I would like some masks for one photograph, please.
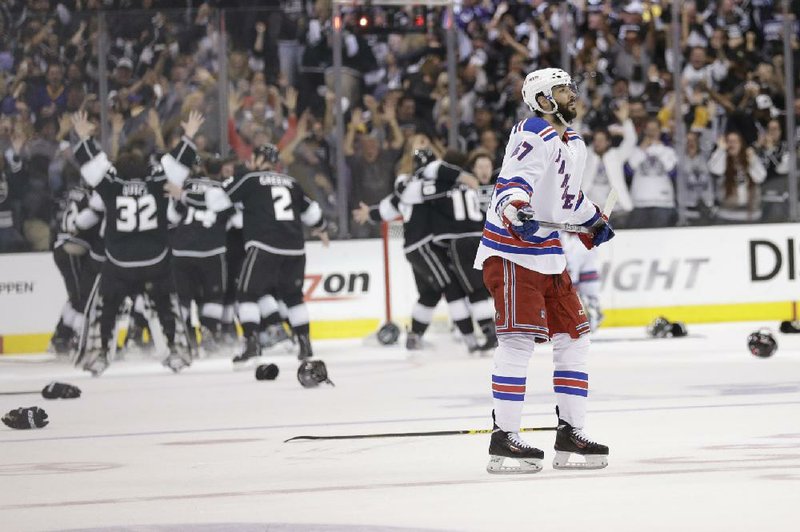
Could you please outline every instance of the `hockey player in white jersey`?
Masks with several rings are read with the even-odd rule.
[[[587,249],[576,234],[565,231],[560,231],[559,236],[567,263],[567,269],[572,283],[576,288],[583,304],[592,332],[596,331],[602,322],[603,316],[599,298],[600,282],[597,253],[595,249]]]
[[[490,473],[534,473],[541,470],[544,453],[521,439],[519,435],[528,364],[536,343],[552,340],[554,364],[553,384],[557,402],[558,429],[556,434],[554,468],[601,468],[607,465],[608,448],[589,439],[583,431],[588,391],[588,374],[586,370],[590,324],[567,272],[563,251],[556,230],[542,227],[539,222],[580,225],[591,229],[591,233],[579,235],[587,247],[596,246],[612,238],[615,234],[598,207],[583,196],[580,186],[586,158],[586,147],[582,139],[569,125],[576,115],[576,88],[568,73],[560,69],[547,68],[528,73],[522,88],[523,99],[536,115],[517,123],[511,131],[502,166],[487,214],[487,218],[474,266],[483,270],[484,281],[495,300],[496,326],[499,345],[495,352],[492,385],[495,424],[489,448],[490,459],[487,469]],[[503,464],[507,458],[516,459],[518,466]],[[570,460],[573,454],[584,456],[583,460]]]

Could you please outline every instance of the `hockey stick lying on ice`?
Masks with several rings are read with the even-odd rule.
[[[492,433],[492,429],[473,429],[469,430],[456,430],[417,432],[391,433],[361,434],[345,435],[323,436],[308,436],[310,435],[296,436],[285,440],[284,443],[296,441],[329,440],[367,439],[378,438],[426,437],[441,436],[464,435],[488,434]],[[530,427],[526,428],[521,428],[518,432],[557,431],[557,427]]]
[[[574,233],[593,234],[594,232],[593,228],[579,225],[565,223],[545,222],[539,222],[540,226]],[[607,197],[602,213],[605,216],[609,218],[617,200],[617,191],[612,187]]]

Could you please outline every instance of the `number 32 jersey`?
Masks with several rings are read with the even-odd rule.
[[[174,150],[162,157],[160,163],[151,164],[148,175],[122,178],[92,138],[81,141],[74,150],[76,159],[81,165],[81,174],[86,181],[101,196],[105,209],[105,254],[111,263],[124,268],[144,267],[157,264],[166,258],[169,252],[167,212],[168,200],[165,196],[164,186],[167,180],[180,187],[189,173],[189,168],[196,159],[195,146],[185,136]]]
[[[479,270],[488,257],[499,256],[528,269],[546,274],[559,274],[566,268],[566,261],[557,230],[541,227],[532,237],[521,240],[510,234],[503,225],[499,205],[504,205],[508,199],[530,202],[535,214],[535,220],[590,226],[599,218],[598,209],[582,195],[581,186],[587,151],[582,138],[569,127],[562,138],[544,118],[533,117],[516,124],[512,129],[501,168],[488,210],[480,245],[473,266]]]
[[[304,245],[303,224],[320,229],[324,228],[326,223],[318,204],[306,196],[295,179],[287,175],[270,171],[256,171],[232,176],[223,183],[223,187],[233,203],[242,205],[243,219],[243,235],[246,248],[256,247],[275,254],[299,256],[305,254]]]

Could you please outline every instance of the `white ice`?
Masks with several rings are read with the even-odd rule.
[[[0,357],[0,411],[33,404],[47,409],[51,423],[44,429],[19,431],[0,426],[0,531],[83,529],[126,530],[338,531],[343,530],[800,531],[800,335],[776,335],[780,347],[771,359],[755,359],[746,348],[746,335],[762,324],[689,325],[690,338],[649,340],[642,329],[602,329],[591,350],[588,435],[610,446],[609,468],[592,472],[553,471],[553,432],[526,433],[526,439],[545,450],[545,470],[531,476],[493,476],[486,474],[488,435],[282,443],[295,435],[325,435],[489,428],[491,358],[472,358],[447,332],[431,335],[432,348],[410,360],[402,347],[384,348],[359,341],[327,341],[314,344],[318,357],[325,360],[336,387],[301,388],[295,377],[296,359],[277,348],[263,358],[279,364],[281,372],[276,382],[256,381],[251,371],[234,373],[227,358],[204,359],[182,374],[172,375],[152,359],[115,362],[104,376],[94,379],[47,355]],[[550,348],[538,349],[531,364],[523,424],[530,427],[554,425]],[[37,393],[14,395],[10,392],[35,392],[54,379],[81,387],[81,399],[46,401]]]

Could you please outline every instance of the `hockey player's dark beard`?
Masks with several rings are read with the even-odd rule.
[[[564,121],[568,124],[572,123],[577,116],[577,112],[569,110],[569,103],[563,106],[560,104],[558,104],[558,113],[562,116]]]

